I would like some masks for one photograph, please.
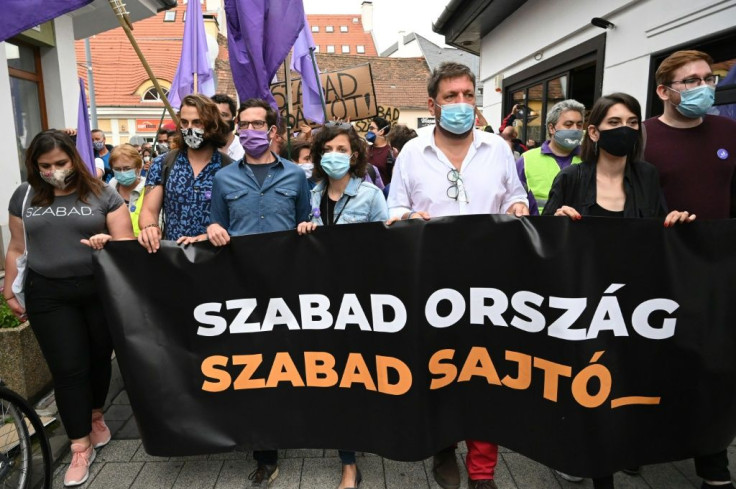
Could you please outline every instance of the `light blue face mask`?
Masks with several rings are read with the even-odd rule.
[[[681,97],[681,102],[675,107],[682,115],[689,118],[696,119],[704,116],[713,105],[715,100],[715,87],[708,85],[700,85],[700,86],[687,90],[679,92]]]
[[[328,177],[336,180],[345,176],[350,168],[350,155],[348,154],[336,152],[329,152],[323,154],[320,161],[320,165]]]
[[[466,103],[456,103],[452,104],[441,105],[437,104],[440,108],[440,118],[439,125],[444,129],[454,134],[460,135],[468,132],[473,128],[475,120],[475,110],[474,106]]]
[[[122,171],[113,171],[115,179],[123,186],[127,186],[131,185],[135,182],[138,177],[135,169],[130,170]]]

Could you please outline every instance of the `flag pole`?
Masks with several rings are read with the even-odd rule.
[[[170,104],[166,95],[160,85],[151,68],[140,49],[132,33],[132,26],[125,7],[120,0],[108,0],[110,5],[117,17],[121,26],[125,32],[130,42],[158,93],[165,106],[175,123],[179,123],[175,112]]]
[[[285,107],[287,116],[286,120],[287,136],[287,150],[289,155],[291,155],[291,129],[289,125],[290,115],[293,110],[292,98],[290,60],[291,62],[291,53],[289,53],[284,62],[285,80],[286,98],[287,102]]]
[[[325,122],[329,121],[328,117],[324,95],[321,83],[321,80],[318,68],[317,67],[315,55],[315,47],[310,47],[309,50],[315,74],[316,79],[318,83],[320,98],[324,115]]]

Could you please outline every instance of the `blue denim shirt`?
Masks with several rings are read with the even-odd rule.
[[[209,162],[195,178],[185,150],[180,150],[168,176],[164,195],[163,210],[166,222],[164,240],[175,240],[182,236],[195,236],[206,233],[206,229],[210,222],[210,204],[214,177],[222,165],[222,159],[219,151],[215,150]],[[146,186],[162,185],[162,169],[166,154],[156,158],[150,166],[146,182]]]
[[[243,160],[224,168],[215,175],[212,194],[211,222],[220,224],[232,236],[236,236],[296,229],[297,223],[307,220],[309,213],[309,187],[304,171],[294,163],[274,155],[279,161],[269,173],[261,188],[253,172]]]
[[[335,206],[335,214],[340,216],[336,224],[361,223],[379,221],[386,221],[388,217],[388,208],[385,197],[380,189],[374,185],[352,176],[342,196]],[[326,189],[326,182],[321,180],[311,192],[311,212],[309,216],[310,221],[319,225],[323,225],[320,213],[320,205],[322,196]]]

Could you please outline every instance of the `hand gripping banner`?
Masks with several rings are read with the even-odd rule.
[[[96,270],[121,369],[146,450],[155,456],[181,456],[248,448],[336,448],[370,452],[399,460],[421,460],[461,439],[491,440],[557,469],[582,476],[602,476],[627,467],[719,452],[736,436],[736,221],[709,221],[665,229],[659,220],[524,218],[501,216],[469,216],[397,223],[389,228],[377,223],[318,228],[313,235],[299,237],[295,231],[234,238],[228,246],[217,249],[206,243],[180,247],[166,241],[157,254],[149,254],[135,242],[114,242],[96,255]]]

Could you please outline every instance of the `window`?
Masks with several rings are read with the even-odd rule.
[[[320,30],[319,26],[311,26],[311,31],[314,33],[318,33]]]
[[[365,54],[365,46],[363,45],[357,45],[356,50],[357,53],[360,54]]]
[[[5,46],[10,84],[10,94],[12,102],[13,115],[18,141],[17,149],[20,163],[20,172],[22,180],[27,180],[25,164],[26,149],[36,134],[48,128],[39,48],[18,42],[6,41]]]
[[[166,11],[164,17],[164,22],[174,22],[176,19],[176,11]]]
[[[347,33],[348,31],[348,26],[340,26],[340,32]]]
[[[160,102],[161,99],[155,87],[155,86],[150,88],[143,94],[142,99],[143,102]],[[168,90],[162,87],[163,92],[164,92],[168,98]]]
[[[350,53],[350,46],[348,45],[342,45],[342,53]]]
[[[325,32],[330,33],[334,32],[334,26],[329,25],[325,27]]]
[[[352,20],[353,24],[357,24],[359,23],[359,19],[358,17],[354,17]]]
[[[327,53],[335,53],[335,46],[333,45],[327,45]]]
[[[547,138],[546,114],[556,102],[566,99],[575,99],[589,109],[600,95],[603,76],[603,55],[605,44],[605,35],[601,35],[542,62],[535,66],[504,79],[504,116],[510,113],[514,105],[519,105],[521,109],[513,123],[523,141],[534,139],[541,142]]]
[[[319,53],[320,51],[319,45],[315,45],[314,48],[315,48],[314,51],[315,53]]]

